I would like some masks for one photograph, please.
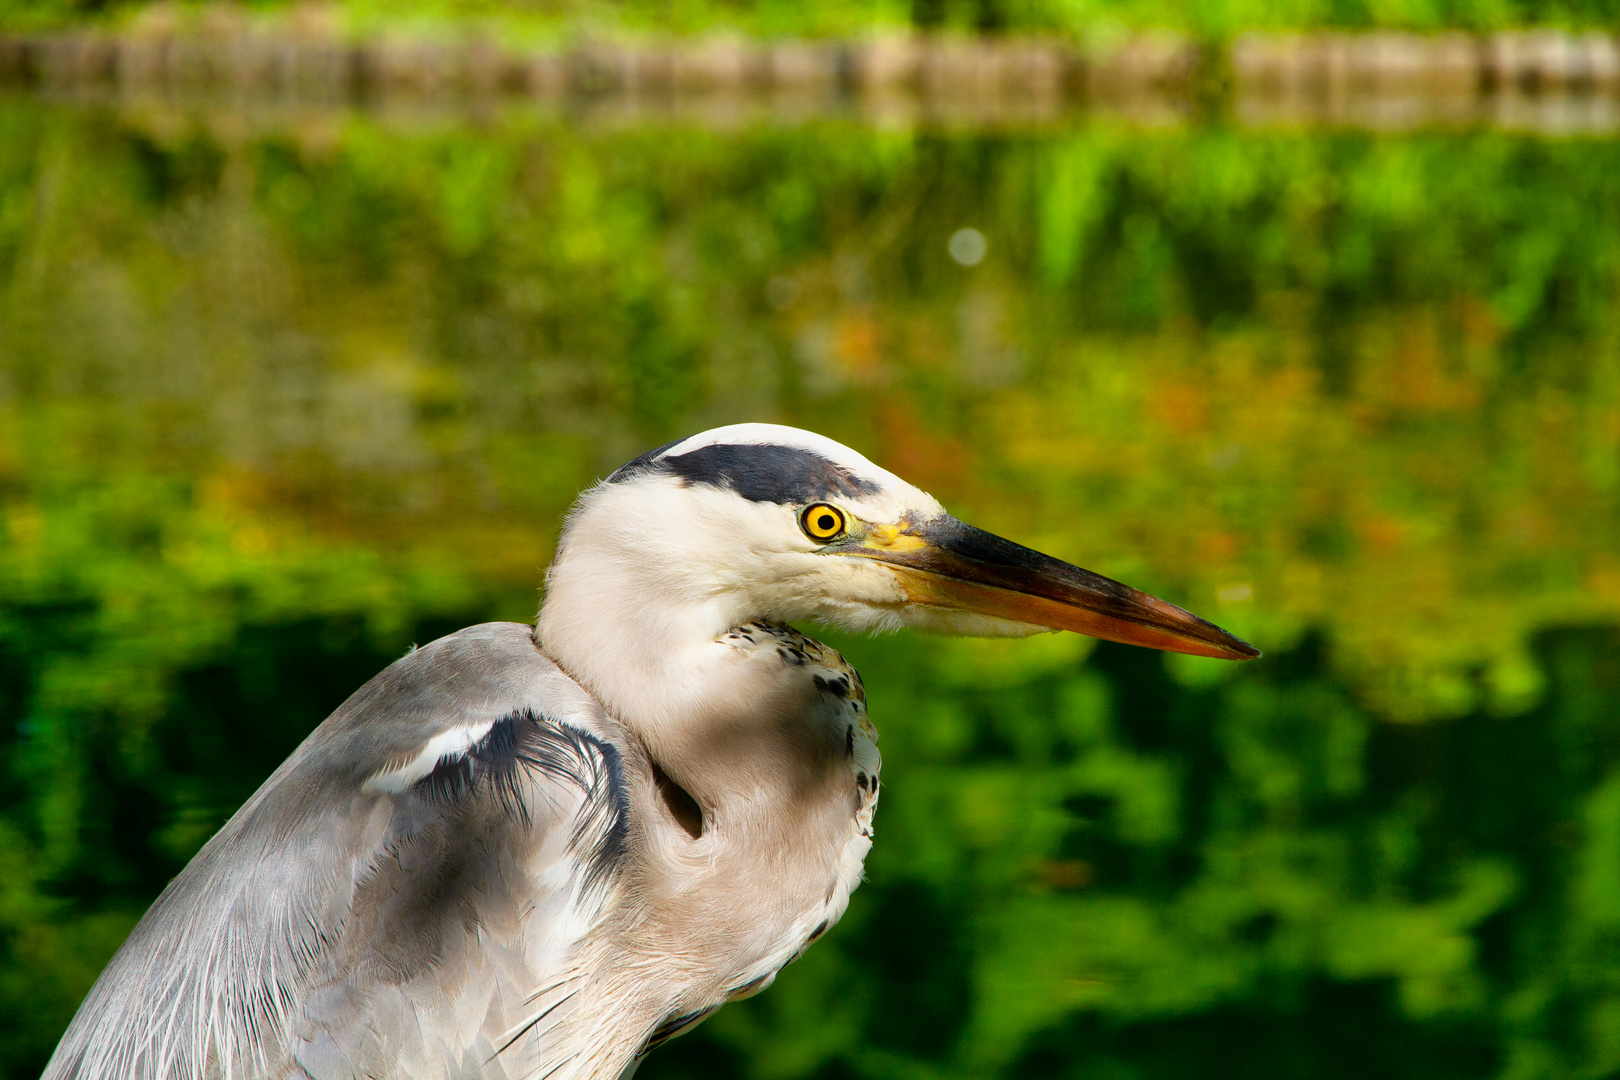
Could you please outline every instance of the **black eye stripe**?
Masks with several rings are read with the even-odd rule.
[[[665,454],[679,442],[656,449],[624,465],[608,478],[608,483],[633,481],[650,473],[665,473],[679,477],[686,484],[698,483],[730,489],[748,500],[803,506],[836,497],[856,497],[877,493],[879,486],[815,452],[796,447],[766,444],[712,444],[673,457]]]

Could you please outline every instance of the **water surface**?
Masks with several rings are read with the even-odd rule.
[[[1263,662],[1225,666],[1052,635],[1023,642],[836,639],[865,675],[887,765],[877,844],[847,919],[771,988],[659,1052],[642,1077],[1553,1077],[1610,1075],[1620,1056],[1620,142],[1468,130],[1378,135],[1080,115],[1024,131],[782,118],[582,120],[543,114],[259,113],[236,106],[78,105],[0,100],[0,1077],[34,1077],[92,978],[152,897],[317,721],[409,644],[485,618],[531,618],[560,516],[578,490],[645,448],[715,424],[767,418],[824,431],[931,490],[963,518],[1188,605],[1266,649]]]

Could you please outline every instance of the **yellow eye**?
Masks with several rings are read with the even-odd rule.
[[[823,503],[814,503],[804,509],[800,517],[800,525],[805,534],[813,540],[824,543],[836,539],[847,530],[847,518],[843,511],[829,504]]]

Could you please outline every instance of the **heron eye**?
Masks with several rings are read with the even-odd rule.
[[[847,527],[847,520],[844,512],[833,506],[823,503],[815,503],[805,508],[800,517],[801,528],[808,537],[819,542],[827,542],[835,539],[844,533]]]

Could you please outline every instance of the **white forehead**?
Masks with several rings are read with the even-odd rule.
[[[706,446],[725,444],[736,445],[775,445],[805,450],[816,454],[883,488],[910,489],[912,485],[877,465],[853,449],[817,433],[788,426],[764,423],[744,423],[715,428],[696,434],[669,447],[659,457],[680,456]]]

